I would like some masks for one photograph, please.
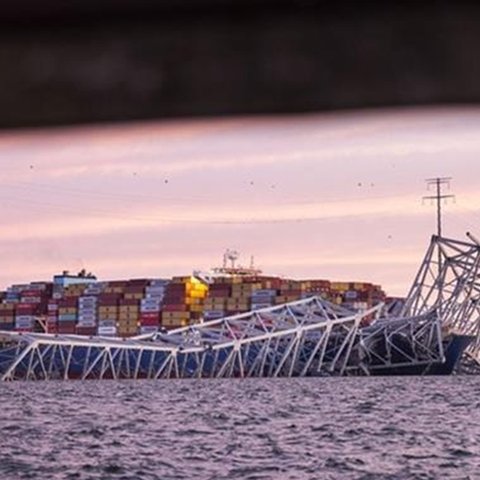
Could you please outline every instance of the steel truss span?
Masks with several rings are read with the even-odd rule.
[[[468,234],[473,242],[466,242],[433,236],[427,252],[413,283],[402,311],[403,316],[420,316],[433,311],[440,319],[443,330],[462,335],[468,335],[474,338],[466,352],[469,357],[477,362],[480,360],[480,278],[479,274],[480,258],[480,245],[473,235]]]
[[[252,377],[333,376],[351,374],[370,374],[371,370],[406,365],[428,365],[443,361],[437,318],[428,317],[399,319],[387,324],[380,319],[383,303],[362,313],[355,313],[330,303],[319,297],[312,298],[224,318],[168,332],[125,339],[6,332],[13,344],[0,352],[0,380],[95,379],[141,379]],[[407,333],[408,345],[399,343],[395,340],[401,332]],[[373,320],[373,325],[366,330],[360,326]]]
[[[111,338],[9,333],[14,343],[10,350],[3,350],[0,366],[1,380],[28,379],[64,379],[147,378],[151,379],[168,378],[274,377],[283,376],[340,375],[345,373],[361,322],[368,317],[378,315],[381,307],[373,308],[361,314],[357,314],[327,302],[317,296],[309,299],[216,320],[163,333],[123,340]]]

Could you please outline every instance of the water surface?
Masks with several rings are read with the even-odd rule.
[[[372,479],[480,479],[480,379],[473,377],[409,377],[405,378],[347,378],[149,381],[93,381],[8,383],[0,385],[0,425],[2,434],[0,442],[0,479],[136,479]]]

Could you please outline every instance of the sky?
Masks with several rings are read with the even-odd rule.
[[[253,254],[256,265],[268,274],[294,278],[323,278],[342,281],[365,281],[381,284],[390,295],[406,295],[436,226],[435,206],[421,197],[434,194],[425,183],[426,178],[441,176],[452,177],[450,188],[443,193],[457,195],[443,206],[444,236],[465,239],[466,230],[480,235],[480,107],[440,107],[391,109],[297,115],[151,121],[120,124],[8,131],[0,132],[0,249],[1,254],[0,289],[15,283],[50,279],[65,269],[75,273],[84,267],[102,280],[183,275],[221,265],[223,252],[228,248],[240,251],[240,263],[248,265]]]

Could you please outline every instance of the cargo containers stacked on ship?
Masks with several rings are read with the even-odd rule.
[[[331,285],[333,299],[336,303],[355,310],[362,311],[376,305],[385,300],[385,294],[380,286],[369,283],[359,282],[332,282]]]
[[[275,299],[275,304],[277,305],[299,300],[302,298],[302,284],[300,281],[292,280],[282,279],[278,290]]]
[[[38,322],[44,323],[47,318],[47,306],[52,294],[52,284],[47,282],[33,282],[26,285],[19,285],[11,287],[18,293],[15,308],[15,330],[23,332],[34,331],[43,331],[43,328]]]
[[[76,327],[76,333],[80,335],[97,335],[97,297],[93,295],[85,295],[85,290],[83,291],[84,295],[78,298],[78,319]]]
[[[330,301],[334,301],[333,294],[332,296],[331,282],[327,280],[321,279],[311,279],[309,280],[304,280],[300,281],[301,297],[299,298],[307,298],[313,296],[320,296]]]
[[[0,305],[0,330],[11,331],[15,329],[15,303],[8,301],[4,299]]]
[[[320,295],[328,300],[355,310],[364,310],[386,299],[380,286],[368,283],[352,282],[330,282],[326,280],[294,280],[258,275],[229,275],[215,278],[209,286],[194,276],[175,277],[171,280],[160,279],[148,280],[144,279],[103,282],[86,282],[64,286],[47,282],[36,282],[25,285],[13,285],[0,295],[0,330],[33,331],[42,325],[48,333],[130,337],[139,334],[148,334],[158,331],[161,326],[169,329],[209,320],[295,301],[315,295]]]
[[[193,276],[173,277],[171,282],[166,286],[161,316],[161,320],[162,326],[168,329],[180,327],[200,322],[203,317],[204,305],[205,298],[207,295],[208,289],[207,285],[197,278]]]
[[[209,285],[208,295],[204,302],[204,320],[208,321],[224,317],[227,315],[227,303],[232,294],[232,277],[228,278],[220,277],[222,278],[215,278],[212,284]]]
[[[46,333],[56,334],[60,332],[58,332],[58,322],[59,308],[58,301],[52,298],[48,301],[47,308],[46,329]]]
[[[148,280],[142,279],[137,280],[129,280],[121,285],[117,285],[117,293],[123,296],[118,301],[118,313],[116,326],[117,328],[117,335],[123,337],[129,337],[137,335],[139,333],[140,305],[141,300],[144,299],[145,289],[149,282]]]
[[[231,296],[227,299],[226,310],[226,315],[232,315],[249,311],[252,309],[252,293],[263,287],[262,284],[256,277],[233,277],[231,288]]]
[[[140,315],[139,319],[140,329],[139,334],[149,334],[158,332],[161,321],[161,309],[165,296],[167,286],[170,282],[168,280],[156,279],[154,280],[150,280],[149,284],[145,289],[145,296],[140,301]]]

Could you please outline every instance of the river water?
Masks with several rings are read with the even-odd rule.
[[[480,377],[379,377],[375,378],[347,378],[148,381],[137,381],[5,383],[0,385],[0,479],[146,479],[447,479],[480,479]]]

